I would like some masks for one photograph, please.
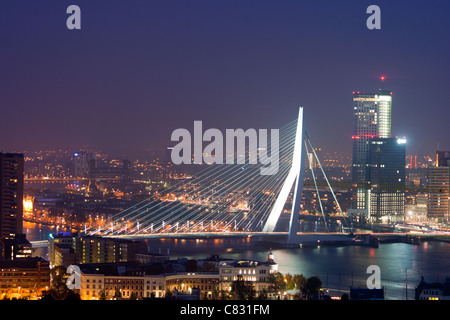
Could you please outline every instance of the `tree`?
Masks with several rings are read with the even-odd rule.
[[[121,300],[122,296],[120,291],[117,287],[115,290],[114,298],[119,300],[120,298]]]
[[[251,300],[253,299],[255,294],[254,291],[253,284],[251,281],[247,281],[243,280],[243,276],[238,274],[237,279],[237,280],[233,282],[233,290],[235,294],[235,298],[239,300],[247,300],[247,299]]]
[[[306,296],[307,294],[308,299],[317,299],[320,288],[321,290],[322,284],[322,283],[319,277],[315,276],[313,276],[307,279],[304,287],[306,291]]]
[[[257,300],[266,300],[267,298],[267,290],[263,289],[260,293],[257,298]]]
[[[286,285],[285,278],[282,273],[278,272],[272,274],[270,274],[268,279],[271,284],[272,284],[275,290],[275,291],[284,290],[286,289]]]
[[[290,273],[286,273],[284,277],[284,280],[286,285],[286,289],[289,290],[295,289],[295,285],[293,281],[293,277]]]
[[[292,278],[292,282],[294,283],[294,288],[300,290],[304,287],[306,283],[306,278],[302,275],[304,274],[297,275],[299,274],[295,274]]]
[[[52,268],[50,273],[51,277],[51,293],[50,293],[53,299],[58,300],[63,300],[67,298],[71,291],[67,288],[66,281],[67,276],[66,272],[66,268],[63,266],[57,266]]]
[[[171,299],[173,295],[172,292],[168,289],[170,288],[167,288],[165,294],[165,299]]]
[[[107,299],[106,296],[105,290],[102,290],[98,293],[100,293],[99,296],[99,300],[105,300]]]
[[[128,299],[133,300],[137,300],[138,298],[138,296],[136,292],[134,291],[132,291],[130,295],[130,298]]]

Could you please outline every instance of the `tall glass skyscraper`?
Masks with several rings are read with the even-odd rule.
[[[406,140],[394,138],[372,138],[369,143],[369,152],[368,163],[369,167],[368,174],[368,184],[370,184],[369,195],[369,216],[375,220],[385,223],[403,220],[405,211],[405,176]]]
[[[355,209],[369,210],[370,204],[370,199],[369,194],[370,190],[369,175],[369,154],[370,140],[374,138],[391,138],[391,118],[392,92],[388,90],[384,90],[380,89],[378,93],[367,93],[353,92],[353,136],[352,134],[353,146],[352,180],[357,186]]]

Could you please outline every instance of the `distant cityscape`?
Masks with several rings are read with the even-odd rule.
[[[187,194],[164,194],[163,191],[182,181],[187,181],[206,165],[187,166],[183,167],[173,165],[170,160],[170,154],[147,162],[113,158],[104,153],[82,150],[75,152],[67,150],[51,150],[27,154],[24,158],[24,221],[45,223],[69,227],[80,230],[102,228],[113,215],[140,201],[151,199],[189,201]],[[428,182],[435,174],[441,175],[446,173],[438,173],[443,169],[436,169],[436,158],[441,157],[441,168],[445,162],[445,152],[438,151],[436,155],[419,157],[407,155],[403,162],[405,175],[404,180],[405,186],[403,206],[398,207],[399,221],[423,223],[428,221],[436,223],[443,223],[443,212],[440,219],[431,219],[438,217],[434,211],[427,214],[428,210],[433,210],[429,201],[430,188],[434,188],[433,184]],[[336,188],[338,200],[344,212],[352,209],[356,201],[352,182],[352,157],[340,152],[328,153],[319,148],[315,148],[324,170]],[[310,177],[306,174],[302,208],[306,214],[319,214],[320,209],[313,186],[308,184]],[[335,214],[337,210],[336,204],[329,191],[325,190],[321,193],[325,214]],[[388,212],[380,215],[386,217],[393,213]],[[239,203],[245,205],[245,198]],[[313,167],[319,167],[314,162]]]
[[[146,240],[112,237],[120,232],[141,231],[139,221],[117,219],[117,215],[143,202],[180,203],[190,208],[200,206],[213,212],[217,206],[226,203],[225,212],[234,215],[239,212],[246,216],[255,208],[255,198],[266,206],[277,197],[269,189],[233,190],[228,193],[209,196],[202,194],[197,182],[191,183],[196,175],[208,165],[175,166],[171,161],[169,146],[161,156],[148,161],[121,159],[91,149],[71,150],[63,149],[21,153],[0,153],[0,228],[2,255],[0,263],[0,296],[4,299],[98,299],[102,300],[131,299],[384,299],[384,288],[373,290],[353,287],[341,296],[331,295],[318,276],[306,277],[302,274],[280,274],[273,252],[267,252],[267,260],[232,259],[215,255],[201,259],[174,258],[167,252],[153,252]],[[319,231],[316,217],[324,217],[326,231],[346,232],[339,219],[349,219],[354,229],[374,231],[381,228],[387,232],[406,232],[410,235],[442,232],[435,240],[448,241],[450,188],[450,151],[437,150],[433,156],[406,155],[407,137],[391,137],[391,91],[381,90],[375,94],[353,92],[354,127],[352,156],[339,152],[330,153],[320,146],[306,156],[304,184],[298,222],[304,224],[302,231],[309,232],[308,221],[315,221],[313,233]],[[163,224],[160,228],[147,227],[147,233],[164,235],[173,232],[241,232],[244,240],[249,229],[240,225],[211,219],[207,222],[183,221],[174,225]],[[450,278],[442,283],[428,283],[423,280],[417,284],[415,299],[449,299]],[[57,229],[45,239],[29,242],[23,228],[28,223]],[[74,291],[68,289],[66,283],[69,276],[64,270],[74,264],[80,267],[79,287]],[[314,169],[321,169],[331,182],[334,192],[325,188],[325,181],[313,175]],[[203,184],[219,186],[223,182],[218,178]],[[419,244],[419,239],[406,236],[407,243]],[[368,246],[377,247],[380,240],[373,237]],[[110,237],[103,237],[99,230],[109,230]],[[292,204],[292,193],[286,202]],[[181,188],[171,188],[181,183]]]

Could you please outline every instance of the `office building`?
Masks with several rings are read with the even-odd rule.
[[[392,92],[388,90],[382,90],[381,88],[377,94],[367,93],[353,92],[353,133],[352,137],[353,145],[352,178],[352,182],[357,185],[356,192],[356,201],[354,205],[354,209],[368,210],[370,197],[369,194],[370,186],[368,183],[368,173],[369,167],[368,163],[370,140],[374,138],[391,138],[391,118]]]
[[[22,234],[23,212],[23,195],[24,173],[24,158],[23,154],[0,153],[0,238],[7,238],[18,234]]]
[[[427,216],[428,220],[436,223],[443,222],[448,223],[448,221],[450,210],[450,166],[444,166],[448,162],[442,160],[442,156],[440,161],[437,156],[436,165],[443,164],[443,166],[437,166],[429,167],[427,170],[428,197]]]
[[[405,205],[405,222],[410,223],[422,223],[427,221],[427,214],[428,198],[428,194],[420,193],[416,195],[414,204]]]
[[[369,197],[369,218],[373,221],[386,223],[404,220],[405,208],[405,168],[406,146],[406,139],[388,138],[371,138],[369,142],[367,182],[370,187],[368,191]]]

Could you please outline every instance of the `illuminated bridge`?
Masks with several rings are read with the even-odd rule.
[[[311,154],[318,165],[318,174],[311,170],[312,181],[316,182],[319,178],[325,181],[331,192],[344,223],[347,223],[337,200],[303,125],[303,108],[299,108],[299,118],[279,129],[279,164],[277,173],[272,175],[262,175],[260,170],[264,164],[250,164],[248,160],[243,164],[212,164],[191,179],[186,180],[164,191],[157,200],[145,200],[117,214],[97,230],[84,230],[88,234],[109,237],[132,238],[222,236],[283,236],[288,244],[298,244],[302,242],[302,237],[313,237],[308,234],[300,234],[298,220],[301,209],[301,201],[306,159],[311,163],[313,159],[306,157],[307,153]],[[248,138],[248,143],[241,144],[241,148],[236,151],[236,157],[248,155],[252,151],[272,153],[273,147],[261,148],[261,143]],[[344,233],[315,234],[315,239],[350,240],[350,236]],[[327,225],[321,201],[319,201],[322,217]],[[315,189],[320,200],[319,186],[314,182]],[[284,228],[279,221],[285,219]]]

